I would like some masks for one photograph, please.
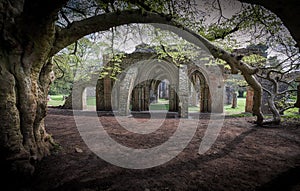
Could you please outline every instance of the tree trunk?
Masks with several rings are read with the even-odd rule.
[[[281,116],[278,110],[275,105],[274,101],[275,99],[275,95],[273,94],[272,93],[268,99],[268,105],[273,115],[273,120],[270,122],[276,124],[280,124],[281,120]]]
[[[65,100],[65,102],[62,107],[64,109],[72,109],[72,91],[67,97]]]
[[[1,100],[0,105],[0,121],[1,127],[0,131],[1,153],[1,158],[5,165],[9,164],[13,171],[32,174],[34,170],[33,162],[49,154],[51,147],[51,137],[45,132],[44,125],[44,118],[46,114],[47,99],[48,91],[51,80],[50,73],[52,66],[50,62],[44,65],[40,71],[24,67],[23,63],[19,62],[22,60],[21,55],[8,54],[1,50],[0,55],[0,82],[1,86],[0,97]]]
[[[44,126],[44,118],[46,115],[48,90],[51,82],[54,78],[51,74],[52,68],[52,64],[49,58],[49,53],[54,40],[54,19],[41,17],[33,14],[32,10],[29,9],[28,4],[24,4],[24,1],[16,1],[12,4],[8,1],[2,1],[0,4],[0,27],[1,31],[0,40],[0,111],[0,147],[1,153],[0,160],[2,173],[11,173],[24,174],[28,175],[34,173],[34,162],[49,154],[53,143],[50,136],[46,132]]]

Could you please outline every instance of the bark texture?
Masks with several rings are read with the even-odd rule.
[[[0,136],[1,164],[10,169],[11,172],[15,172],[27,174],[32,174],[34,170],[34,162],[42,158],[50,153],[52,143],[51,138],[46,132],[44,128],[44,117],[46,116],[47,98],[49,86],[54,77],[51,76],[52,64],[49,55],[50,46],[54,39],[54,20],[34,16],[31,11],[31,7],[22,1],[15,1],[13,4],[8,1],[1,1],[0,6],[1,19],[0,54],[0,82],[1,86],[0,99],[0,111],[2,115],[0,115]],[[43,23],[43,27],[38,27]]]

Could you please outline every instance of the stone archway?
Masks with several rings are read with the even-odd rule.
[[[208,113],[211,112],[211,99],[209,87],[203,73],[201,73],[199,69],[196,69],[189,75],[191,83],[192,88],[190,88],[191,95],[191,99],[190,103],[193,102],[199,102],[197,103],[193,103],[191,104],[195,104],[200,107],[199,111],[204,113]]]
[[[221,66],[214,66],[206,65],[202,63],[194,63],[189,65],[188,66],[188,74],[190,82],[190,98],[190,103],[197,102],[196,104],[199,106],[199,112],[204,113],[223,113],[224,109],[224,84],[223,77],[224,73],[219,71],[224,71]],[[193,101],[191,99],[195,99]]]
[[[114,111],[122,115],[128,115],[132,111],[149,111],[151,95],[157,94],[157,88],[160,82],[164,80],[168,80],[169,112],[178,112],[180,117],[187,117],[190,100],[191,91],[190,90],[191,85],[199,89],[199,96],[198,94],[200,108],[199,112],[212,112],[212,106],[211,91],[208,86],[211,84],[221,84],[221,82],[213,76],[220,76],[220,74],[210,75],[216,70],[208,68],[202,60],[201,63],[194,63],[190,61],[186,61],[179,66],[175,64],[170,58],[160,58],[156,52],[151,50],[138,52],[138,50],[130,54],[125,55],[120,65],[122,72],[117,78],[119,80],[115,80],[107,76],[97,81],[96,92],[97,111]],[[214,112],[223,113],[223,91],[224,87],[222,85],[218,85],[218,90],[212,90],[219,94],[214,100]],[[112,63],[108,62],[109,66]]]
[[[178,111],[178,100],[176,92],[178,88],[178,83],[179,69],[172,61],[165,59],[158,59],[158,54],[151,52],[139,52],[137,51],[125,56],[120,65],[122,72],[118,77],[117,81],[107,76],[97,80],[96,93],[97,111],[115,111],[123,115],[129,114],[129,109],[131,105],[133,111],[148,111],[150,103],[150,94],[151,86],[153,87],[157,86],[159,81],[166,79],[170,82],[173,82],[169,85],[170,107],[170,111]],[[107,65],[111,64],[109,61]],[[146,65],[147,69],[144,69]]]
[[[168,80],[166,79],[162,80],[152,80],[150,83],[150,102],[149,111],[160,110],[167,110],[169,111],[170,106],[169,101],[170,103],[169,94],[170,89],[169,86],[170,84]]]
[[[82,80],[75,81],[72,88],[72,92],[71,95],[67,97],[63,106],[61,106],[65,109],[67,109],[82,110],[87,109],[86,90],[86,88],[91,87],[96,87],[98,77],[99,76],[94,74],[90,76],[89,80],[82,79]]]
[[[178,98],[177,94],[178,86],[179,70],[177,66],[173,63],[169,61],[161,60],[153,57],[149,63],[149,67],[146,69],[142,66],[137,77],[133,91],[132,104],[133,102],[133,111],[149,111],[149,106],[151,102],[151,94],[157,95],[157,90],[158,86],[163,80],[167,80],[169,83],[168,87],[169,93],[168,91],[169,97],[169,111],[173,111],[178,112]]]

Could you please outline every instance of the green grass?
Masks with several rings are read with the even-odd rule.
[[[62,101],[63,100],[63,96],[65,95],[50,95],[52,101],[53,100],[58,101]]]
[[[234,114],[228,113],[227,116],[232,117],[237,117],[235,118],[242,117],[251,117],[254,115],[251,113],[232,113]]]
[[[246,98],[238,98],[237,101],[237,107],[235,108],[231,108],[231,105],[225,105],[224,107],[224,111],[226,115],[234,117],[243,117],[252,116],[252,114],[250,113],[245,113],[245,108]],[[169,100],[161,99],[159,99],[157,103],[150,104],[149,110],[168,110],[169,108]],[[63,99],[63,95],[50,95],[51,99],[48,103],[49,106],[56,106],[63,105],[64,103]],[[299,112],[299,108],[293,108],[284,112],[284,114],[281,118],[300,118]],[[87,106],[95,106],[96,104],[96,98],[94,97],[87,97]],[[199,107],[189,107],[189,112],[197,112],[200,110]]]
[[[189,106],[188,111],[191,112],[199,112],[200,111],[200,107],[193,106]]]
[[[62,105],[64,104],[63,95],[50,95],[51,99],[48,103],[48,106],[57,106]],[[95,106],[96,104],[96,98],[94,97],[87,97],[87,105],[90,106]]]
[[[300,119],[299,108],[292,108],[290,109],[289,109],[285,111],[283,116],[281,117],[284,118],[291,119],[295,118],[296,119]]]
[[[90,106],[96,106],[96,97],[87,97],[87,105]]]
[[[48,106],[57,106],[62,105],[64,104],[63,95],[50,95],[51,100],[49,101],[48,102]]]
[[[299,114],[299,108],[293,108],[286,110],[284,113],[284,115],[290,115]]]
[[[238,107],[234,109],[229,105],[224,107],[226,113],[231,113],[233,114],[240,113],[244,112],[245,106],[245,98],[238,98]],[[158,103],[152,104],[150,104],[150,110],[168,110],[169,108],[169,100],[161,99],[160,100],[159,98]],[[62,105],[64,104],[63,95],[50,95],[51,99],[48,103],[49,106],[57,106]],[[96,104],[96,98],[94,97],[87,97],[87,105],[90,106],[95,106]],[[197,107],[191,106],[193,107],[189,107],[189,111],[192,112],[197,112],[200,110],[199,107]]]
[[[245,112],[245,110],[246,98],[237,98],[237,106],[236,108],[232,108],[232,105],[225,105],[224,108],[224,112],[229,115],[232,114],[239,114]]]
[[[150,112],[152,110],[169,110],[169,100],[163,99],[159,99],[157,103],[152,103],[150,104],[149,108]]]
[[[169,108],[169,104],[164,104],[159,103],[155,104],[150,104],[149,109],[150,110],[168,110]]]

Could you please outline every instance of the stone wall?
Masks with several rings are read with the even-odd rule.
[[[125,55],[120,65],[122,73],[117,76],[118,81],[112,80],[109,76],[96,80],[96,107],[97,111],[116,111],[121,115],[128,115],[130,111],[130,105],[132,111],[148,111],[150,103],[154,96],[158,97],[158,87],[161,81],[167,80],[168,82],[165,94],[169,96],[169,111],[178,112],[180,117],[188,117],[188,108],[191,102],[192,94],[194,97],[194,104],[198,101],[201,112],[211,112],[214,104],[214,112],[223,112],[223,85],[218,78],[220,75],[210,66],[206,66],[205,62],[193,63],[182,63],[179,68],[169,57],[161,59],[154,51],[143,51],[145,50]],[[75,94],[76,98],[85,96],[86,91],[83,90],[91,84],[87,83],[81,86],[78,86]],[[82,99],[75,104],[78,109],[83,108],[84,102]],[[113,67],[115,65],[107,60],[105,65]],[[192,86],[196,88],[192,92],[191,89]],[[211,92],[213,92],[214,98],[211,98]],[[197,84],[192,80],[198,79]],[[210,84],[214,89],[210,90]],[[92,93],[87,94],[92,96]]]

